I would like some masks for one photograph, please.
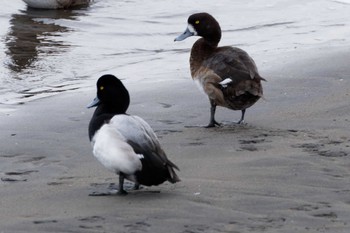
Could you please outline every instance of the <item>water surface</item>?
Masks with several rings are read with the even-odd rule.
[[[142,0],[134,1],[96,0],[89,7],[67,10],[37,10],[28,8],[21,0],[4,1],[0,11],[0,49],[1,53],[0,78],[0,103],[5,104],[18,103],[65,91],[94,85],[94,81],[103,73],[112,73],[128,82],[165,82],[170,79],[189,79],[188,61],[189,51],[196,38],[192,38],[174,44],[173,39],[185,29],[188,15],[202,10],[213,14],[220,22],[223,32],[222,44],[239,46],[249,52],[255,59],[261,71],[273,67],[273,62],[288,52],[316,47],[323,50],[332,47],[348,46],[350,35],[350,0],[312,0],[308,1],[296,0],[272,0],[262,1],[254,0],[186,1],[156,0],[152,1]]]

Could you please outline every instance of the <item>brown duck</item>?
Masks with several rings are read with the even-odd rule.
[[[215,119],[216,106],[220,106],[235,110],[241,110],[242,114],[241,118],[238,122],[239,124],[244,122],[244,117],[246,109],[250,107],[260,99],[263,95],[261,80],[267,81],[259,75],[255,62],[244,50],[234,47],[227,46],[217,47],[221,37],[221,29],[214,17],[207,13],[198,13],[191,15],[188,19],[188,26],[184,33],[177,37],[174,41],[181,41],[191,36],[198,36],[202,37],[195,42],[191,50],[190,61],[190,69],[192,78],[208,96],[211,106],[210,117],[210,121],[207,127],[214,127],[219,124]]]

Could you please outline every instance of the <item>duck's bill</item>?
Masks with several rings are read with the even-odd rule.
[[[190,27],[187,27],[184,33],[180,35],[176,38],[175,37],[174,41],[181,41],[187,38],[195,35],[195,33],[188,28]]]
[[[98,97],[95,97],[93,101],[88,105],[87,104],[87,108],[91,108],[99,105],[100,101]]]

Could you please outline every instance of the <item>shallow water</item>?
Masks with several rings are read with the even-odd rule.
[[[188,15],[195,12],[206,11],[214,15],[220,23],[223,31],[222,44],[238,46],[246,50],[255,58],[260,70],[273,68],[273,62],[287,52],[315,47],[322,49],[330,47],[342,47],[350,45],[350,0],[312,0],[308,1],[296,0],[271,0],[265,1],[251,0],[245,1],[241,0],[233,1],[226,0],[214,1],[195,0],[191,1],[181,0],[177,1],[163,0],[148,1],[144,0],[133,1],[97,0],[88,7],[69,10],[36,10],[28,8],[21,0],[4,1],[0,11],[0,54],[2,62],[0,68],[0,104],[11,104],[23,102],[64,91],[93,86],[100,75],[106,73],[112,73],[128,82],[165,82],[170,79],[189,79],[188,63],[189,51],[196,38],[191,38],[181,42],[173,42],[174,38],[185,30]]]

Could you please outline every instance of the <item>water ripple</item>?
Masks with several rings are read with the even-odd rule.
[[[288,21],[286,22],[269,23],[267,24],[258,25],[247,27],[241,28],[229,30],[225,30],[223,31],[229,32],[246,31],[257,30],[268,27],[274,27],[284,25],[290,25],[296,23],[292,21]]]

